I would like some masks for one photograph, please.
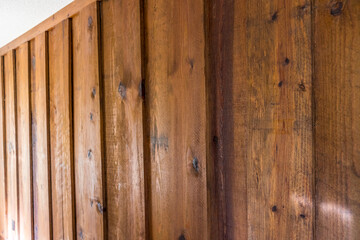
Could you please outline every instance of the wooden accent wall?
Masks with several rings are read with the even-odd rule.
[[[157,240],[184,239],[359,239],[360,233],[360,2],[356,0],[339,1],[327,0],[253,0],[205,0],[189,1],[143,0],[77,0],[0,50],[0,240],[95,239],[152,239]]]

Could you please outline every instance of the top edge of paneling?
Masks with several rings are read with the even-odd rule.
[[[71,17],[88,5],[93,3],[103,1],[101,0],[75,0],[45,20],[28,31],[12,41],[7,44],[0,49],[0,56],[4,55],[8,52],[18,47],[25,42],[29,41],[38,35],[52,28],[57,24],[61,22],[66,19]]]

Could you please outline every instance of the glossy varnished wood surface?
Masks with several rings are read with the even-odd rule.
[[[64,20],[48,32],[49,40],[49,79],[50,135],[51,169],[52,199],[52,208],[53,216],[52,221],[53,239],[65,239],[70,240],[75,239],[75,227],[74,190],[74,174],[73,151],[72,118],[72,103],[71,48],[70,42],[71,40],[71,20]]]
[[[360,2],[355,0],[341,2],[317,0],[314,3],[314,68],[315,114],[316,174],[316,239],[358,239],[360,235],[360,69]]]
[[[104,110],[104,137],[106,152],[106,182],[108,218],[108,239],[145,239],[145,210],[144,187],[144,163],[143,140],[143,88],[141,74],[141,60],[140,1],[105,1],[101,3],[102,11],[102,24],[103,78]]]
[[[18,185],[19,191],[18,195],[19,199],[19,233],[20,239],[33,239],[33,213],[32,178],[31,143],[30,104],[30,62],[29,43],[27,42],[16,49],[16,88],[17,104],[16,108],[17,114],[17,128],[18,150]]]
[[[101,130],[102,119],[100,107],[101,95],[99,68],[99,30],[98,5],[94,3],[83,9],[72,19],[73,47],[73,88],[74,110],[74,144],[75,178],[76,220],[76,225],[77,237],[80,239],[104,239],[104,217],[106,209],[104,204],[103,173],[103,154]]]

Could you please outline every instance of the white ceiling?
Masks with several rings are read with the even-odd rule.
[[[64,7],[68,4],[74,0],[0,0],[0,47],[4,46],[9,42],[21,35],[32,28]]]

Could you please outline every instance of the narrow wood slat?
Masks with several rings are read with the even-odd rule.
[[[206,178],[206,131],[205,64],[204,1],[182,1],[148,0],[144,6],[145,24],[145,42],[147,63],[146,70],[146,86],[147,130],[150,134],[145,140],[150,152],[144,153],[150,155],[150,159],[146,164],[147,188],[149,192],[147,199],[148,203],[150,239],[209,239],[207,232],[207,201]]]
[[[341,1],[332,1],[316,0],[313,7],[315,15],[313,25],[314,33],[314,78],[315,108],[316,178],[316,239],[322,240],[343,239],[359,239],[360,235],[360,67],[360,1],[355,0]]]
[[[31,56],[31,120],[33,167],[33,180],[34,202],[34,238],[41,240],[51,239],[51,196],[50,173],[49,139],[48,132],[49,128],[48,109],[48,80],[47,57],[48,46],[47,45],[47,34],[45,31],[30,42]]]
[[[20,239],[33,239],[33,222],[32,199],[32,173],[31,148],[31,140],[30,109],[30,76],[29,53],[29,43],[24,43],[16,49],[16,68],[17,114],[17,129],[18,151],[18,169],[19,193],[18,197],[19,201],[19,231]]]
[[[209,111],[209,132],[208,136],[209,156],[209,181],[210,195],[214,200],[210,203],[212,234],[221,239],[312,239],[314,226],[313,191],[313,156],[311,96],[312,92],[311,37],[311,4],[309,0],[286,1],[273,1],[257,0],[250,3],[243,0],[228,1],[214,0],[209,7],[209,63],[208,67],[209,81]]]
[[[11,51],[4,56],[4,68],[5,90],[5,106],[6,128],[6,144],[7,178],[7,200],[8,208],[7,206],[8,214],[8,239],[18,239],[18,231],[19,227],[18,222],[18,210],[17,165],[17,158],[16,125],[16,96],[15,67],[15,52]]]
[[[0,136],[1,140],[0,151],[0,236],[4,239],[8,238],[7,237],[7,194],[6,173],[7,173],[6,166],[7,168],[6,161],[6,127],[5,123],[6,119],[5,117],[4,94],[5,89],[4,88],[4,57],[1,56],[0,59],[0,125]]]
[[[97,4],[92,4],[79,12],[73,19],[72,29],[73,37],[73,64],[74,132],[74,149],[75,183],[76,215],[77,235],[79,239],[98,239],[100,240],[104,238],[104,216],[105,212],[103,183],[104,179],[103,172],[103,159],[101,115],[100,104],[101,94],[99,68],[99,28],[98,9]]]
[[[106,160],[108,227],[108,239],[145,239],[145,216],[143,138],[142,115],[143,107],[141,79],[140,9],[140,1],[103,1],[102,6],[102,29],[103,69],[105,128]]]
[[[51,176],[52,188],[53,239],[75,239],[75,224],[74,193],[73,143],[72,134],[72,92],[70,50],[70,34],[71,29],[70,20],[65,20],[49,31],[49,76],[50,120]]]

